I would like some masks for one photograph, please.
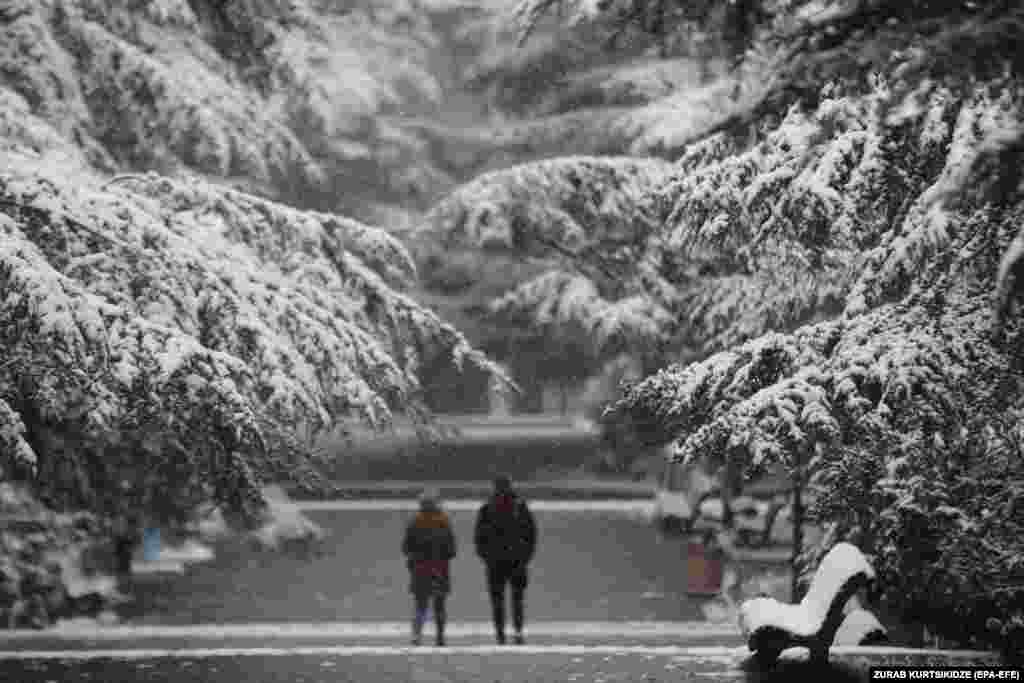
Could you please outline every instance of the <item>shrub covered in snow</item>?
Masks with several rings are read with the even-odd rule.
[[[268,504],[262,525],[249,533],[249,537],[257,547],[267,550],[289,550],[308,553],[316,550],[325,536],[323,528],[308,517],[293,503],[279,486],[272,486],[264,490],[264,496]]]
[[[102,521],[87,513],[57,514],[41,505],[26,487],[3,481],[0,485],[0,628],[40,628],[52,624],[58,617],[97,609],[103,602],[117,598],[116,583],[108,571],[110,567],[90,562],[88,558],[103,547],[98,542]]]

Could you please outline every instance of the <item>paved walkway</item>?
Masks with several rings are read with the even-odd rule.
[[[312,557],[255,552],[245,544],[229,540],[216,547],[217,555],[211,562],[190,566],[184,575],[142,582],[136,587],[134,603],[119,610],[126,619],[153,624],[177,624],[274,622],[405,621],[411,611],[408,570],[400,551],[401,538],[416,503],[409,501],[358,500],[300,503],[300,507],[328,533],[322,548]],[[692,621],[701,619],[707,598],[688,596],[684,545],[680,539],[662,537],[647,520],[647,501],[534,501],[533,507],[540,532],[537,555],[531,567],[527,604],[527,622]],[[488,620],[490,616],[484,569],[472,546],[476,501],[447,501],[459,548],[451,567],[453,589],[448,608],[453,622]]]
[[[53,681],[82,681],[100,683],[119,680],[147,683],[182,683],[189,680],[210,683],[440,683],[550,683],[556,681],[587,683],[648,683],[720,680],[745,681],[743,672],[713,656],[689,656],[671,652],[546,649],[526,647],[496,652],[493,648],[472,650],[450,648],[446,650],[399,648],[389,650],[250,653],[183,653],[169,656],[153,653],[130,659],[121,657],[0,660],[0,678],[23,683],[47,683]]]
[[[397,545],[412,505],[399,501],[350,500],[301,504],[330,533],[323,553],[312,558],[257,554],[231,543],[212,562],[190,568],[186,575],[153,585],[138,596],[145,618],[132,625],[103,628],[78,621],[47,632],[0,631],[0,680],[30,683],[133,681],[148,683],[206,682],[211,683],[379,683],[543,682],[638,683],[722,680],[749,683],[790,680],[862,681],[870,664],[969,664],[993,660],[990,655],[889,650],[834,649],[835,666],[812,672],[791,661],[769,675],[748,670],[746,648],[734,625],[697,621],[702,601],[686,595],[682,542],[657,535],[646,520],[650,501],[535,501],[543,542],[534,570],[528,609],[527,646],[494,646],[479,562],[466,546],[453,566],[457,590],[453,595],[447,647],[408,647],[406,574]],[[471,538],[474,500],[448,501],[459,539]]]
[[[649,523],[653,521],[654,501],[648,498],[625,499],[573,500],[540,500],[530,501],[530,508],[535,512],[592,514],[597,513],[613,513]],[[366,512],[397,511],[410,513],[418,509],[418,501],[414,499],[380,499],[359,498],[346,500],[304,501],[295,501],[296,508],[306,512]],[[735,556],[737,560],[764,563],[788,563],[793,553],[788,545],[759,548],[740,547],[736,550]],[[447,500],[444,504],[445,509],[452,512],[476,512],[485,499],[468,496],[464,499]]]
[[[351,644],[322,646],[273,644],[243,647],[209,643],[204,647],[110,647],[106,643],[87,648],[6,649],[9,641],[0,644],[0,679],[30,683],[130,680],[151,683],[182,683],[189,680],[211,683],[285,683],[459,683],[467,681],[537,683],[555,681],[598,683],[650,683],[711,680],[750,683],[801,680],[823,680],[832,683],[867,682],[867,666],[880,663],[912,665],[967,665],[996,662],[992,656],[975,653],[931,653],[898,649],[833,648],[831,665],[814,668],[802,661],[805,651],[789,650],[775,671],[767,673],[751,670],[745,646],[636,646],[608,638],[600,645],[563,644],[508,646],[454,644],[446,648]]]
[[[407,622],[365,622],[208,624],[179,626],[155,625],[127,625],[100,627],[87,620],[60,623],[55,629],[43,631],[0,631],[0,651],[65,651],[99,648],[104,650],[155,649],[263,648],[395,647],[407,644],[411,629]],[[612,643],[619,647],[649,648],[693,646],[698,647],[738,647],[744,642],[733,624],[710,624],[705,622],[528,622],[527,633],[530,645],[550,647],[590,647]],[[486,621],[458,621],[447,625],[446,634],[450,645],[465,648],[493,645],[493,626]],[[428,623],[425,634],[433,638],[433,625]]]

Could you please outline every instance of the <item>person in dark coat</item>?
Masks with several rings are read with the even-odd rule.
[[[484,561],[497,642],[505,644],[505,600],[506,584],[511,587],[513,617],[516,644],[523,644],[524,608],[524,599],[528,581],[528,566],[534,555],[536,547],[537,531],[535,520],[525,501],[514,492],[509,479],[503,476],[495,479],[493,496],[480,508],[476,521],[474,538],[477,555]]]
[[[406,528],[402,548],[410,573],[410,590],[414,596],[415,610],[412,626],[414,646],[421,643],[422,630],[428,610],[432,602],[436,631],[436,644],[442,647],[445,643],[444,632],[446,615],[445,601],[451,590],[450,561],[456,554],[456,544],[448,516],[441,510],[437,494],[426,491],[421,497],[419,512]]]

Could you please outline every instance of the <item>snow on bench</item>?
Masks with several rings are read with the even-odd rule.
[[[764,667],[771,666],[785,648],[803,646],[810,650],[812,660],[822,661],[827,659],[828,650],[843,619],[845,606],[851,597],[876,575],[862,553],[851,543],[839,543],[827,553],[815,573],[808,591],[802,601],[797,605],[783,603],[771,598],[760,597],[745,601],[740,608],[740,626],[747,638],[750,650],[755,652],[758,664]]]

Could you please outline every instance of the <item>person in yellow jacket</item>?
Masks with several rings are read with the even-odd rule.
[[[436,645],[445,646],[444,632],[446,616],[445,605],[446,599],[451,590],[450,561],[456,554],[456,542],[448,516],[440,507],[439,497],[434,491],[425,491],[421,497],[419,512],[407,526],[402,545],[402,551],[405,556],[410,573],[410,590],[414,597],[415,607],[412,625],[412,641],[415,646],[421,644],[423,624],[426,620],[428,608],[432,607],[436,629]]]

